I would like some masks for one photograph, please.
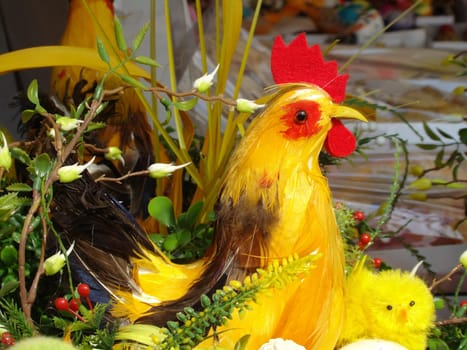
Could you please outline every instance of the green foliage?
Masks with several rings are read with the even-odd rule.
[[[430,181],[430,185],[423,190],[429,190],[433,186],[455,189],[463,192],[456,197],[467,206],[467,188],[465,184],[467,179],[461,177],[460,171],[466,167],[467,163],[466,157],[467,141],[467,128],[463,128],[459,129],[457,135],[452,135],[439,128],[434,128],[426,122],[423,122],[424,131],[429,139],[429,143],[417,143],[416,146],[423,150],[436,151],[432,167],[420,170],[413,174],[418,177],[414,182],[422,180],[426,181]],[[433,178],[433,175],[446,170],[450,170],[450,178],[446,179],[442,178]],[[463,217],[454,226],[455,229],[463,222],[467,220],[467,216]]]
[[[80,307],[80,313],[82,314],[84,321],[79,320],[72,317],[71,318],[64,315],[60,317],[57,316],[53,318],[54,324],[57,329],[61,329],[64,335],[69,334],[73,344],[77,345],[81,349],[85,350],[98,349],[110,349],[112,346],[116,332],[118,328],[118,323],[110,323],[105,321],[104,317],[109,305],[107,304],[99,304],[99,303],[94,306],[93,310],[89,310],[84,307]]]
[[[14,301],[3,298],[0,298],[0,326],[10,332],[15,340],[19,340],[23,338],[30,337],[34,335],[35,331],[31,325],[27,321],[22,310],[17,305]]]
[[[313,269],[315,265],[315,261],[319,258],[320,254],[311,254],[304,257],[292,256],[279,262],[275,261],[265,269],[258,269],[256,273],[246,277],[243,283],[236,281],[232,281],[222,289],[217,290],[211,297],[204,295],[200,299],[203,310],[198,312],[188,306],[185,310],[176,314],[178,321],[167,322],[166,335],[160,346],[161,349],[170,349],[174,348],[185,349],[191,349],[204,339],[209,329],[224,325],[236,311],[240,315],[250,308],[249,304],[256,301],[258,295],[272,288],[282,289]],[[241,348],[248,338],[243,337],[237,344]]]
[[[159,196],[152,199],[148,205],[148,213],[168,229],[168,234],[154,233],[150,234],[151,240],[171,259],[178,262],[190,262],[203,256],[207,248],[211,243],[214,229],[212,223],[214,219],[212,216],[205,222],[199,223],[204,204],[202,201],[192,204],[186,211],[182,213],[176,218],[171,200],[167,197],[163,196]]]

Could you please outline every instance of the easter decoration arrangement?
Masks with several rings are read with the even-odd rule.
[[[461,303],[460,293],[467,269],[467,252],[448,275],[432,282],[417,275],[417,267],[411,272],[393,268],[366,253],[389,218],[404,183],[399,181],[402,164],[395,167],[394,183],[374,225],[367,214],[334,201],[326,177],[326,167],[360,152],[374,140],[352,132],[343,120],[354,120],[354,125],[367,122],[366,111],[376,107],[346,93],[348,78],[318,45],[310,45],[304,32],[289,40],[277,35],[273,40],[269,65],[274,85],[265,88],[264,95],[255,101],[239,97],[254,32],[253,20],[232,97],[227,97],[226,88],[230,75],[229,68],[239,40],[242,21],[242,2],[224,1],[216,13],[217,65],[208,68],[201,3],[196,1],[202,72],[188,91],[178,91],[173,65],[170,61],[171,87],[157,81],[158,64],[153,57],[139,56],[138,50],[148,34],[153,41],[153,23],[144,24],[129,46],[111,0],[70,0],[66,27],[60,45],[25,49],[0,55],[0,73],[39,67],[53,67],[49,94],[43,94],[35,79],[17,100],[22,109],[20,124],[21,139],[13,140],[4,129],[0,143],[0,229],[1,249],[0,328],[2,349],[273,349],[343,350],[358,349],[463,349],[467,347],[467,305]],[[460,276],[449,318],[437,321],[435,310],[443,303],[435,289],[456,274]],[[198,134],[193,117],[197,104],[205,106],[206,134]],[[402,139],[393,136],[398,163],[407,153]],[[467,146],[467,127],[459,131],[458,147]],[[462,55],[450,58],[451,62],[466,67]],[[257,20],[262,1],[258,2],[255,14]],[[169,43],[171,57],[177,54]]]

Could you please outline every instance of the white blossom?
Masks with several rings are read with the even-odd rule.
[[[3,146],[0,147],[0,168],[4,168],[5,170],[9,170],[12,164],[12,159],[11,155],[5,135],[1,132],[2,136]]]
[[[95,157],[93,157],[90,161],[83,165],[78,165],[78,162],[73,165],[62,166],[62,167],[58,169],[58,173],[59,181],[63,183],[68,183],[76,180],[80,178],[83,171],[91,165],[94,161]]]
[[[217,65],[213,72],[209,73],[210,74],[205,74],[201,77],[195,80],[193,84],[193,88],[197,90],[198,92],[203,93],[207,92],[212,85],[213,85],[213,81],[216,74],[219,68],[219,65]]]
[[[255,112],[256,110],[264,107],[266,105],[262,104],[257,104],[253,101],[245,99],[240,98],[236,100],[237,106],[236,104],[236,108],[238,112],[251,113]]]
[[[149,171],[149,176],[153,178],[160,178],[165,177],[170,175],[175,171],[179,169],[183,168],[190,164],[190,162],[187,163],[179,165],[173,165],[173,163],[154,163],[149,166],[147,170]]]

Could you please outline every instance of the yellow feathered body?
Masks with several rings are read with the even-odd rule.
[[[340,344],[350,343],[360,339],[383,339],[398,343],[410,350],[425,350],[427,342],[427,335],[433,324],[435,316],[433,296],[423,280],[413,274],[399,270],[387,270],[376,273],[361,266],[352,272],[347,281],[345,303],[346,314],[342,333],[340,337]]]

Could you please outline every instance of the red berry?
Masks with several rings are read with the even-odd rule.
[[[3,332],[2,335],[1,343],[8,346],[14,345],[15,343],[14,339],[11,333],[7,332]]]
[[[460,302],[460,307],[463,307],[467,305],[467,300],[464,300]]]
[[[371,241],[371,236],[367,233],[363,233],[365,234],[361,234],[359,239],[359,243],[360,243],[364,246],[368,245]]]
[[[89,285],[84,283],[80,283],[77,288],[78,294],[82,297],[86,298],[88,297],[90,293],[90,289]]]
[[[73,311],[77,311],[79,310],[80,300],[78,299],[73,299],[71,300],[70,300],[69,304],[69,308]]]
[[[382,264],[382,260],[379,258],[374,258],[373,260],[373,264],[376,269],[379,269],[380,268]]]
[[[56,298],[54,302],[55,308],[60,311],[64,311],[69,310],[69,304],[66,298],[62,297],[58,297],[60,298]]]
[[[355,211],[353,214],[353,218],[356,220],[361,221],[365,219],[365,214],[361,211]]]

